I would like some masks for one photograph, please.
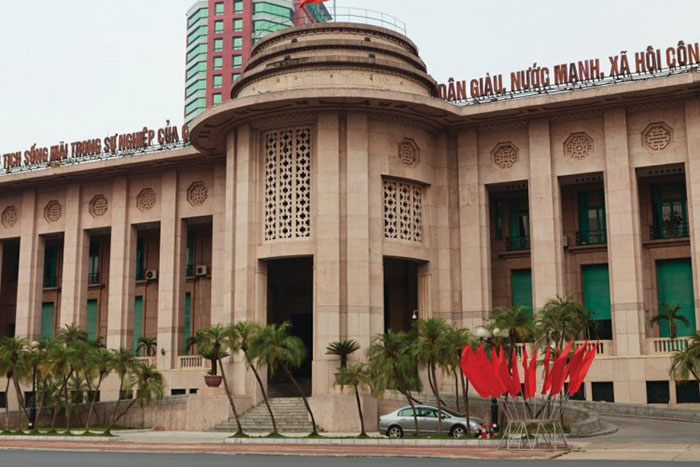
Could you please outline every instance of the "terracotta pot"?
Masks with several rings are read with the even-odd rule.
[[[204,377],[206,385],[209,387],[219,387],[221,384],[222,380],[222,376],[220,375],[205,375]]]

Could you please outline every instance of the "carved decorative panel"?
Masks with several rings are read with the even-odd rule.
[[[144,188],[137,196],[136,203],[139,210],[143,212],[151,209],[155,206],[156,202],[156,194],[152,188]]]
[[[92,198],[89,204],[89,213],[94,217],[99,217],[103,215],[107,212],[108,208],[108,201],[106,197],[102,194],[98,194]]]
[[[583,132],[576,133],[573,133],[568,137],[564,143],[564,155],[576,160],[580,160],[589,156],[593,149],[593,140],[590,136]]]
[[[203,204],[207,200],[208,196],[208,190],[206,186],[203,182],[199,181],[191,184],[187,191],[187,201],[193,206],[198,206]]]
[[[311,166],[311,131],[308,127],[268,132],[264,138],[265,161],[264,196],[264,240],[269,241],[294,238],[305,238],[310,236],[311,225],[310,212]]]
[[[507,169],[513,166],[518,160],[519,149],[512,143],[508,142],[506,143],[499,143],[492,151],[493,160],[496,165],[504,169]]]
[[[672,140],[673,133],[671,128],[663,122],[657,122],[648,125],[642,134],[642,144],[648,149],[654,151],[659,151],[668,147]]]
[[[4,227],[6,228],[10,228],[14,226],[19,218],[18,209],[14,206],[9,206],[3,211],[1,220]]]
[[[62,207],[58,201],[53,200],[48,202],[44,210],[44,217],[47,222],[55,222],[59,220],[62,214]]]
[[[386,238],[404,240],[421,243],[423,239],[422,206],[423,198],[423,187],[420,185],[402,181],[387,179],[384,182],[384,234]]]
[[[409,166],[413,166],[417,164],[420,160],[420,153],[419,148],[416,142],[412,139],[408,138],[404,138],[398,145],[398,156],[400,160],[404,165]]]

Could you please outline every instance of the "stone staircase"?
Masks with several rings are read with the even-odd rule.
[[[278,429],[281,433],[310,433],[312,428],[308,413],[301,398],[293,397],[276,397],[270,399],[270,404],[277,423]],[[245,433],[268,433],[272,431],[272,425],[267,407],[263,402],[244,413],[241,417],[241,423]],[[236,431],[236,424],[234,418],[229,420],[213,428],[213,431],[230,432],[232,433]]]

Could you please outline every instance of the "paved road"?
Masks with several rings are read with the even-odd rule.
[[[387,458],[363,458],[264,456],[240,455],[176,454],[132,453],[55,452],[37,451],[0,451],[0,464],[4,467],[23,467],[39,465],[49,465],[53,467],[73,467],[78,465],[108,467],[125,466],[154,467],[189,467],[198,465],[210,467],[308,467],[353,467],[357,466],[368,467],[443,467],[538,467],[542,465],[542,460],[528,461],[478,460],[467,460]],[[606,461],[553,461],[556,467],[630,467],[641,465],[664,467],[679,466],[670,462],[646,462],[632,461],[628,462]]]
[[[619,428],[618,432],[610,435],[589,438],[585,439],[595,444],[604,443],[640,443],[669,444],[700,444],[700,424],[696,423],[649,419],[620,417],[614,418],[602,417],[603,421],[615,425]]]

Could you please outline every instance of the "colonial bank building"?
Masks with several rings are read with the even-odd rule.
[[[202,396],[207,362],[188,352],[186,340],[202,327],[239,320],[273,323],[289,320],[309,350],[309,363],[296,374],[307,382],[320,426],[331,431],[351,408],[334,383],[339,361],[324,352],[329,342],[354,338],[366,349],[373,337],[387,329],[406,330],[413,316],[440,318],[469,329],[482,325],[495,307],[519,304],[538,310],[555,295],[573,295],[593,311],[599,352],[583,388],[585,399],[632,403],[697,401],[669,378],[670,356],[700,324],[700,82],[698,44],[684,44],[504,75],[438,84],[430,75],[414,41],[389,27],[340,22],[302,25],[273,33],[256,42],[244,72],[230,89],[232,99],[199,115],[184,133],[180,127],[71,146],[68,155],[58,147],[44,154],[45,163],[26,164],[39,150],[4,157],[5,173],[0,176],[0,333],[38,339],[74,322],[111,347],[133,347],[139,336],[157,337],[155,362],[166,378],[169,393]],[[228,371],[237,402],[245,409],[262,402],[251,374],[237,358]],[[667,327],[649,324],[663,303],[678,303],[691,326],[680,325],[678,339],[670,339]],[[116,383],[104,386],[102,400],[117,398]],[[132,145],[140,150],[111,152]]]

